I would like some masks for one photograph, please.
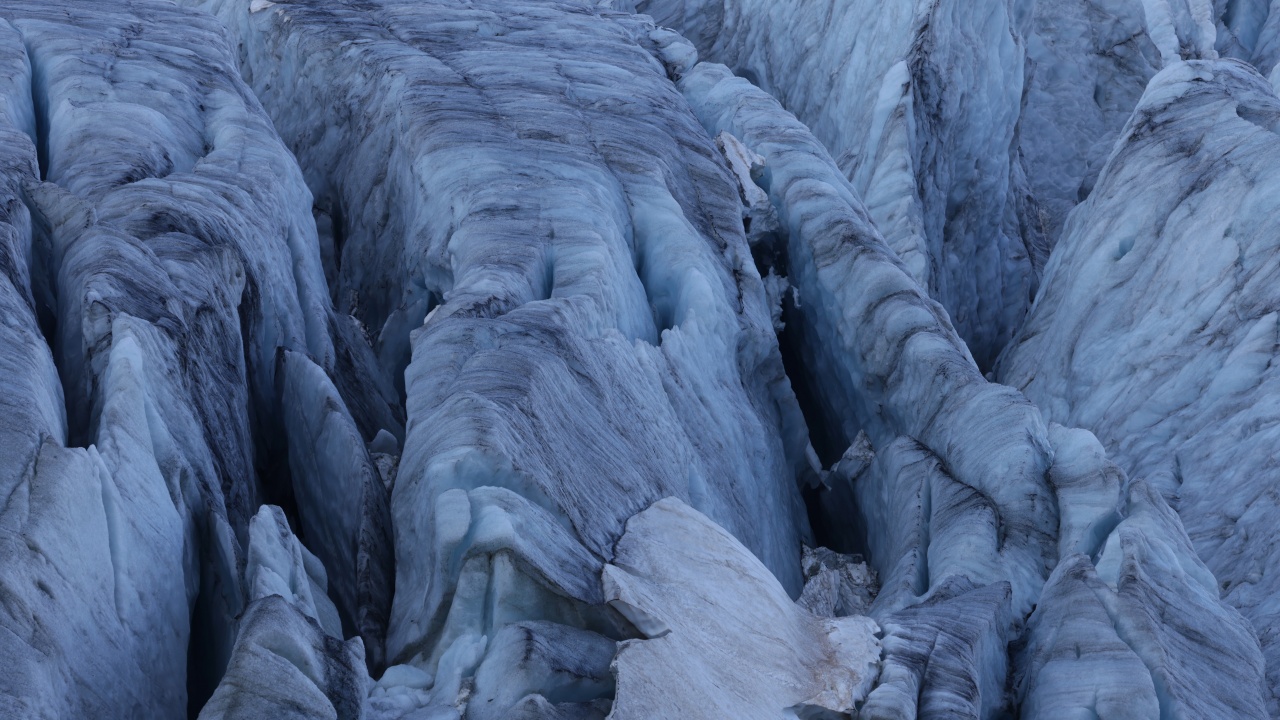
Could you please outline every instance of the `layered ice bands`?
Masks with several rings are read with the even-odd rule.
[[[1264,0],[1066,0],[1035,3],[1026,37],[1026,79],[1018,141],[1028,181],[1050,247],[1059,239],[1068,211],[1087,198],[1120,133],[1151,79],[1162,67],[1184,60],[1217,58],[1219,51],[1248,59],[1268,11]]]
[[[116,4],[8,2],[0,10],[0,138],[4,296],[4,412],[3,529],[0,714],[13,717],[179,717],[201,706],[226,666],[246,602],[243,573],[251,518],[264,498],[293,499],[293,487],[326,479],[289,471],[286,447],[315,439],[296,437],[279,407],[301,403],[318,390],[281,384],[278,356],[285,350],[329,371],[350,370],[338,383],[356,398],[352,406],[376,412],[380,402],[371,352],[352,345],[329,309],[307,188],[294,162],[236,69],[220,23],[160,1]],[[367,584],[356,561],[343,566],[341,556],[391,552],[350,535],[320,549],[342,585]],[[309,517],[316,509],[300,492],[296,510]],[[365,625],[369,643],[380,647],[382,630]],[[356,624],[360,608],[343,605],[344,621]],[[336,391],[325,402],[344,406]],[[383,588],[383,617],[391,594]]]
[[[1096,717],[1266,717],[1268,693],[1257,636],[1236,610],[1222,601],[1212,575],[1195,553],[1179,519],[1159,494],[1140,478],[1127,482],[1123,471],[1106,458],[1099,441],[1089,432],[1050,425],[1050,440],[1057,458],[1049,476],[1058,493],[1060,513],[1060,560],[1045,586],[1023,637],[1016,643],[1012,677],[1015,700],[1025,718]]]
[[[639,0],[0,0],[0,718],[332,720],[832,720],[1280,718],[1275,465],[1279,387],[1270,377],[1280,339],[1278,166],[1280,21],[1267,0]]]
[[[913,277],[944,305],[981,367],[989,367],[1024,315],[1034,287],[1032,257],[1043,245],[1038,217],[1030,203],[1015,140],[1023,91],[1024,46],[1021,26],[1034,3],[1027,0],[955,0],[776,2],[765,0],[640,0],[634,7],[691,38],[706,59],[723,63],[772,94],[813,130],[850,180],[889,247],[901,258]]]
[[[862,521],[883,586],[870,611],[884,630],[880,677],[861,710],[862,718],[992,717],[1015,703],[1026,717],[1057,718],[1089,713],[1111,718],[1152,716],[1255,717],[1264,714],[1262,660],[1255,636],[1240,615],[1219,600],[1211,575],[1196,556],[1176,516],[1144,482],[1129,484],[1088,432],[1044,425],[1037,410],[1015,391],[983,380],[939,309],[910,278],[874,230],[855,194],[813,136],[770,97],[720,66],[680,64],[689,55],[674,44],[658,50],[682,78],[679,85],[710,132],[730,133],[758,160],[748,180],[767,192],[779,218],[790,280],[801,300],[787,322],[803,324],[807,371],[853,382],[828,390],[827,421],[864,434],[830,474],[830,483],[852,482],[859,512],[844,523]],[[1107,648],[1113,655],[1093,668],[1081,655],[1090,648]],[[1012,699],[1005,696],[1007,672],[1019,681]],[[1009,668],[1007,646],[1022,649]]]
[[[1268,73],[1280,54],[1280,14],[1271,14],[1264,0],[985,0],[981,2],[773,2],[743,0],[619,0],[615,4],[646,13],[692,40],[705,58],[723,63],[776,97],[823,141],[862,199],[883,237],[916,278],[945,307],[982,368],[988,369],[1021,321],[1036,285],[1035,277],[1059,235],[1067,212],[1088,194],[1114,142],[1151,76],[1165,65],[1181,60],[1217,58],[1219,52],[1255,61]]]
[[[835,483],[853,483],[859,514],[834,520],[844,525],[862,524],[884,587],[870,612],[886,629],[880,679],[862,709],[864,717],[891,718],[951,712],[964,717],[989,717],[1004,708],[1005,646],[1035,601],[1055,557],[1056,503],[1045,477],[1051,458],[1044,426],[1034,408],[1013,391],[984,381],[940,307],[925,294],[880,237],[851,186],[816,139],[772,98],[718,64],[678,68],[681,88],[709,131],[730,133],[761,160],[752,174],[777,210],[790,280],[800,299],[787,321],[804,325],[806,371],[843,382],[826,386],[825,422],[842,427],[847,440],[865,436],[875,459],[858,463],[852,451],[833,473]]]
[[[1051,460],[1045,427],[1036,409],[1013,390],[984,380],[942,310],[913,280],[876,231],[856,194],[814,137],[769,95],[717,65],[701,64],[685,73],[679,85],[710,132],[730,132],[764,160],[757,174],[778,213],[782,227],[790,280],[801,300],[792,318],[804,326],[806,370],[817,377],[840,380],[826,387],[825,422],[842,428],[847,444],[864,432],[877,454],[902,438],[912,438],[924,456],[937,457],[948,475],[983,497],[977,504],[998,507],[999,525],[991,515],[982,520],[991,537],[1002,536],[1006,558],[974,555],[988,581],[1011,580],[1021,612],[1028,611],[1053,559],[1056,511],[1052,490],[1044,477]],[[871,553],[890,552],[886,534],[897,523],[873,518]],[[886,513],[903,509],[887,498],[863,506],[863,513],[887,501]]]
[[[1151,481],[1176,507],[1197,551],[1216,578],[1221,595],[1253,622],[1267,656],[1269,688],[1280,687],[1280,668],[1275,531],[1280,512],[1271,482],[1277,445],[1274,355],[1277,333],[1276,183],[1271,179],[1280,144],[1280,106],[1270,85],[1251,68],[1234,61],[1176,63],[1155,77],[1122,136],[1090,199],[1075,211],[1047,269],[1044,288],[1018,340],[1002,363],[999,376],[1034,399],[1053,420],[1094,430],[1122,469]]]
[[[713,143],[647,48],[649,24],[632,16],[571,3],[256,3],[231,1],[204,3],[239,34],[243,70],[299,158],[320,203],[335,224],[334,290],[372,329],[388,369],[405,371],[408,424],[392,496],[398,562],[387,656],[437,675],[465,649],[487,639],[463,677],[516,671],[495,644],[511,623],[550,621],[620,640],[634,632],[600,592],[600,574],[629,518],[664,497],[678,497],[730,531],[766,565],[793,597],[800,593],[800,547],[810,534],[797,484],[809,467],[805,425],[783,369],[765,293],[745,239],[738,190]]]

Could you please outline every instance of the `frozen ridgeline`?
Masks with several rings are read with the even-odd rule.
[[[890,248],[900,257],[914,280],[944,305],[980,365],[988,367],[1022,318],[1034,283],[1032,261],[1043,243],[1014,142],[1024,88],[1024,44],[1016,24],[1034,2],[1026,0],[674,0],[636,0],[635,7],[687,35],[708,60],[720,62],[775,96],[825,143]]]
[[[1280,57],[1280,17],[1262,0],[681,1],[419,0],[5,0],[0,21],[0,718],[652,719],[657,718],[1252,718],[1280,716],[1280,567],[1272,362],[1277,346],[1280,104],[1267,77]]]
[[[1074,212],[1049,265],[1038,304],[1000,367],[1000,379],[1022,389],[1056,422],[1092,428],[1124,468],[1149,480],[1178,510],[1197,553],[1212,573],[1216,591],[1253,623],[1267,660],[1269,687],[1280,684],[1280,548],[1276,542],[1280,502],[1269,479],[1280,444],[1279,370],[1273,366],[1279,328],[1276,282],[1280,275],[1280,216],[1275,211],[1280,185],[1272,170],[1280,155],[1280,105],[1269,83],[1253,69],[1233,59],[1176,64],[1154,77],[1088,199]]]

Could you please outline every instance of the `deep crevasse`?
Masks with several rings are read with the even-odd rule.
[[[230,655],[235,624],[248,599],[242,581],[250,519],[263,497],[290,497],[290,474],[278,461],[288,443],[315,442],[315,437],[291,437],[279,405],[307,402],[288,395],[277,369],[278,352],[287,349],[331,369],[354,351],[335,333],[318,257],[309,195],[295,164],[236,72],[219,23],[160,3],[107,9],[86,5],[68,13],[39,4],[9,3],[1,11],[5,68],[6,178],[12,330],[25,339],[4,344],[19,368],[17,406],[40,410],[38,416],[6,429],[13,459],[5,509],[7,609],[5,711],[20,716],[181,716],[216,684]],[[313,540],[333,566],[355,549],[350,536],[330,545]],[[374,374],[358,367],[348,378],[357,391],[376,387]],[[361,582],[353,563],[344,584]]]
[[[1258,717],[1275,712],[1269,630],[1265,400],[1269,309],[1265,249],[1266,163],[1275,125],[1273,89],[1239,59],[1268,71],[1273,19],[1260,0],[1005,1],[807,8],[739,2],[640,3],[693,42],[618,3],[186,0],[187,9],[149,0],[105,8],[86,0],[0,7],[0,255],[4,382],[4,548],[0,707],[21,717],[645,718],[650,717]],[[857,559],[804,549],[816,540],[864,550],[879,581]]]

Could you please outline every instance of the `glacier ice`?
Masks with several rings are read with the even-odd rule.
[[[1062,718],[1065,713],[1091,712],[1103,717],[1179,716],[1190,717],[1265,717],[1268,691],[1262,681],[1263,659],[1251,628],[1239,613],[1221,603],[1213,576],[1195,554],[1177,516],[1149,485],[1137,479],[1128,488],[1123,517],[1101,546],[1093,548],[1094,563],[1084,554],[1067,555],[1058,565],[1031,620],[1022,671],[1025,675],[1024,717]],[[1074,656],[1077,663],[1099,663],[1097,670],[1049,668],[1053,663],[1063,666]]]
[[[1271,476],[1272,228],[1280,16],[1263,0],[937,0],[899,3],[726,0],[58,0],[0,5],[0,670],[0,717],[290,718],[601,720],[605,718],[1280,718]]]
[[[1054,500],[1044,476],[1051,459],[1043,423],[1034,407],[1011,389],[986,382],[940,307],[926,295],[883,241],[852,188],[814,137],[770,96],[717,65],[699,64],[684,76],[679,84],[708,128],[729,132],[765,159],[762,178],[784,227],[790,281],[805,299],[790,321],[805,325],[807,366],[817,375],[844,381],[828,387],[823,409],[828,424],[843,428],[844,441],[852,443],[862,431],[877,450],[909,443],[924,457],[939,456],[944,472],[998,504],[1002,521],[1001,535],[1014,533],[1019,541],[1006,543],[1006,558],[976,555],[960,562],[988,565],[978,573],[1015,580],[1020,607],[1029,608],[1052,553]],[[886,497],[869,504],[863,497],[863,513],[872,514],[878,506],[895,516],[904,506]],[[887,465],[876,477],[885,481],[885,493],[906,486]],[[874,533],[897,523],[871,516],[866,520]],[[871,553],[890,552],[891,541],[874,546]],[[858,482],[859,492],[871,493],[872,482]],[[993,517],[979,521],[995,531]],[[1012,475],[1024,482],[999,482]]]
[[[281,398],[276,353],[288,348],[336,370],[338,356],[358,357],[335,332],[317,249],[310,197],[298,168],[236,71],[221,24],[164,3],[77,6],[74,13],[40,3],[14,2],[0,8],[5,174],[6,349],[17,413],[3,443],[17,461],[7,464],[4,513],[6,594],[4,714],[19,717],[177,717],[213,689],[231,655],[235,627],[247,599],[243,573],[251,518],[262,498],[282,492],[271,458],[283,457]],[[377,387],[368,364],[352,370],[350,387]]]
[[[293,399],[284,406],[293,494],[297,503],[300,527],[319,555],[328,573],[341,578],[334,591],[349,625],[362,639],[371,668],[381,667],[393,584],[393,552],[388,490],[353,419],[328,375],[304,354],[286,350],[280,356],[277,371],[281,373],[282,396]]]
[[[488,638],[475,679],[503,671],[502,628],[519,623],[557,623],[621,641],[636,631],[601,595],[600,574],[629,517],[666,496],[680,497],[730,530],[764,561],[794,597],[802,590],[798,547],[810,537],[797,483],[811,473],[804,422],[785,376],[766,296],[744,235],[738,189],[721,164],[720,154],[647,48],[650,28],[637,18],[541,5],[463,8],[443,3],[387,3],[366,8],[224,2],[207,5],[241,35],[243,66],[343,239],[337,254],[337,294],[374,333],[386,369],[403,374],[408,421],[391,499],[397,559],[386,659],[434,673],[451,650]],[[369,83],[350,75],[293,74],[303,58],[337,68],[354,62],[385,82]],[[571,44],[546,46],[542,34],[575,39]],[[394,19],[404,31],[388,36],[379,29]],[[316,116],[317,96],[335,116]],[[363,135],[365,126],[381,127],[385,136]]]
[[[795,604],[767,569],[727,532],[684,503],[672,498],[660,501],[631,518],[602,577],[606,598],[635,623],[643,638],[621,642],[614,664],[618,692],[610,716],[619,720],[679,716],[689,708],[700,707],[705,717],[765,718],[810,717],[813,712],[847,713],[864,700],[878,673],[879,645],[876,622],[864,616],[835,618],[818,616]]]
[[[1123,472],[1107,463],[1092,435],[1045,424],[1038,410],[1015,391],[983,380],[941,311],[912,280],[881,239],[851,188],[817,141],[772,98],[720,66],[700,65],[685,71],[679,84],[710,131],[731,132],[765,163],[755,176],[773,201],[785,231],[791,281],[806,298],[790,319],[822,330],[804,333],[809,367],[856,382],[849,390],[829,388],[828,423],[843,424],[849,440],[868,438],[874,457],[852,469],[856,500],[883,586],[869,613],[888,628],[880,682],[862,710],[867,717],[959,716],[988,717],[1003,711],[1006,645],[1022,630],[1022,619],[1037,605],[1044,582],[1059,558],[1071,558],[1087,541],[1169,543],[1174,547],[1159,557],[1139,552],[1129,563],[1175,588],[1184,571],[1167,559],[1195,568],[1199,562],[1162,499],[1148,500],[1166,522],[1141,525],[1118,505],[1127,483]],[[1243,668],[1237,682],[1261,695],[1262,682],[1256,642],[1237,615],[1211,592],[1197,610],[1186,598],[1173,602],[1180,610],[1222,629],[1221,653]],[[1134,632],[1131,643],[1151,642],[1162,648],[1198,637],[1199,629],[1177,625],[1163,638],[1158,631]],[[1203,668],[1221,658],[1203,651],[1185,651],[1184,665]],[[1133,669],[1134,684],[1160,675],[1152,663]],[[1065,681],[1075,693],[1089,692],[1089,678]],[[1048,718],[1066,707],[1049,703]]]
[[[1236,60],[1178,62],[1153,78],[1089,199],[1072,213],[1062,240],[1046,270],[1044,289],[1023,330],[1000,364],[1000,379],[1024,390],[1054,421],[1095,431],[1119,467],[1150,482],[1176,507],[1199,556],[1213,573],[1222,596],[1253,622],[1269,659],[1269,687],[1278,688],[1275,583],[1270,537],[1278,509],[1265,481],[1275,444],[1270,394],[1277,307],[1271,281],[1275,268],[1270,160],[1280,149],[1276,132],[1280,104],[1266,79]],[[1150,183],[1153,167],[1161,167],[1167,183]]]
[[[726,2],[722,0],[639,0],[634,8],[686,34],[707,59],[722,63],[775,96],[822,140],[861,198],[887,244],[909,268],[913,277],[947,308],[959,332],[983,367],[988,367],[1024,315],[1034,284],[1030,262],[1043,243],[1028,195],[1015,143],[1023,92],[1023,25],[1032,1],[1017,0],[877,2]]]
[[[367,681],[363,643],[359,637],[345,642],[336,607],[327,596],[328,583],[323,564],[294,537],[280,507],[264,506],[250,522],[250,539],[245,577],[249,584],[248,605],[238,620],[240,628],[225,675],[199,716],[200,720],[247,720],[329,718],[353,720],[363,717]]]
[[[1049,245],[1055,244],[1069,211],[1088,196],[1118,136],[1150,80],[1164,63],[1147,27],[1147,15],[1140,0],[1068,0],[1064,2],[1036,2],[1027,38],[1027,76],[1018,144],[1024,160],[1028,185],[1037,201],[1040,218]]]

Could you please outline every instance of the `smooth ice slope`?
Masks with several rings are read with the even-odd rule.
[[[682,716],[696,710],[699,716],[768,720],[850,712],[864,700],[879,672],[880,651],[875,622],[865,617],[823,618],[796,605],[762,564],[725,531],[679,500],[662,500],[632,518],[603,577],[606,598],[640,628],[645,638],[621,643],[613,668],[619,686],[610,719],[627,720]]]

